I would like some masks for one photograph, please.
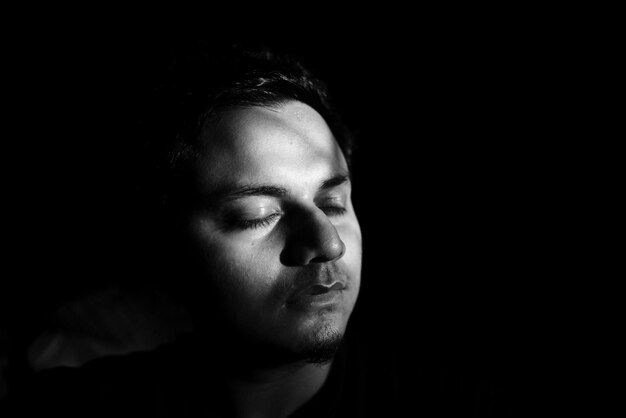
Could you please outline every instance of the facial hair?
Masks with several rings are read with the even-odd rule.
[[[308,363],[321,365],[326,364],[331,361],[340,347],[343,341],[343,334],[334,328],[329,326],[317,333],[315,341],[307,341],[307,344],[303,344],[299,351]]]

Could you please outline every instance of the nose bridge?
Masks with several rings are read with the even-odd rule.
[[[307,208],[298,215],[298,219],[293,222],[284,253],[285,257],[283,261],[287,264],[305,265],[314,262],[326,262],[335,260],[341,258],[345,251],[345,244],[341,239],[337,230],[325,213],[318,208]]]

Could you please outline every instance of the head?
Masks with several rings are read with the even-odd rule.
[[[181,115],[174,130],[165,130],[172,142],[160,142],[160,155],[168,157],[160,165],[163,170],[158,187],[162,219],[170,225],[169,250],[176,253],[167,279],[182,282],[190,291],[197,326],[218,344],[244,346],[247,352],[261,353],[272,359],[324,361],[332,356],[344,333],[358,296],[361,270],[361,231],[351,199],[350,157],[351,147],[350,139],[330,104],[324,85],[300,65],[266,52],[240,53],[216,61],[194,58],[185,67],[186,92],[175,115]]]

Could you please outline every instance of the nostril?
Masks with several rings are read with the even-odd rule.
[[[344,255],[346,250],[345,245],[341,239],[337,235],[334,239],[326,241],[318,247],[316,253],[310,260],[310,262],[324,262],[336,260],[340,258]]]

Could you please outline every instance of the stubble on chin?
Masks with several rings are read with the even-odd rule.
[[[331,323],[326,323],[316,330],[310,335],[303,339],[300,344],[299,351],[305,359],[307,363],[322,365],[331,361],[342,344],[344,333]]]

